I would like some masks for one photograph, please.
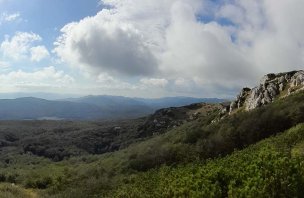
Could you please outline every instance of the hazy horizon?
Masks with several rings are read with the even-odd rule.
[[[99,94],[91,94],[87,95],[75,94],[52,93],[46,92],[13,92],[11,93],[0,93],[0,100],[3,99],[10,99],[25,98],[29,97],[38,98],[49,100],[56,100],[78,98],[93,96],[93,97],[97,96],[106,96],[121,97],[132,98],[137,99],[135,98],[142,99],[154,99],[173,98],[195,98],[199,99],[201,98],[208,99],[208,98],[212,99],[217,97],[195,97],[178,95],[174,96],[170,96],[152,97],[141,97],[127,96],[119,95]],[[230,100],[234,98],[232,98],[217,98],[219,99]]]

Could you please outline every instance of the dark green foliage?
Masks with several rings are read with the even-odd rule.
[[[256,109],[248,113],[239,113],[221,121],[219,123],[207,126],[200,132],[210,134],[206,137],[202,139],[206,140],[205,144],[210,145],[210,157],[228,153],[236,149],[241,149],[253,143],[287,129],[295,125],[304,121],[304,105],[303,101],[304,95],[302,92],[301,94],[291,96],[283,100],[279,100],[270,105]]]
[[[74,156],[93,154],[100,154],[118,150],[127,146],[137,140],[138,133],[137,130],[138,126],[144,122],[143,118],[138,119],[114,121],[86,122],[68,121],[0,121],[0,163],[3,162],[9,164],[10,158],[6,157],[8,153],[30,153],[34,155],[48,158],[54,161],[59,161]],[[119,130],[115,130],[115,127],[119,127]]]
[[[257,109],[249,112],[241,112],[228,117],[215,123],[211,123],[212,119],[216,118],[217,112],[207,117],[203,117],[199,120],[186,124],[162,136],[156,140],[150,140],[150,144],[148,142],[137,146],[137,150],[130,161],[131,167],[137,170],[146,170],[153,167],[157,167],[163,164],[171,164],[188,162],[198,158],[203,160],[220,156],[224,156],[232,152],[236,149],[242,149],[265,138],[269,137],[292,127],[299,123],[304,122],[304,93],[299,93],[276,101],[272,104]],[[133,166],[134,162],[140,164],[140,166]],[[146,166],[144,169],[142,166]]]
[[[208,114],[215,109],[219,109],[220,105],[216,104],[212,105],[203,103],[177,108],[171,108],[160,110],[150,117],[144,118],[126,120],[90,122],[70,121],[0,121],[0,149],[0,159],[4,161],[7,165],[12,159],[7,157],[3,159],[7,153],[15,153],[29,154],[48,158],[56,162],[75,156],[84,156],[88,154],[101,154],[116,151],[125,148],[135,142],[139,142],[152,137],[154,130],[164,133],[176,126],[176,123],[185,123],[191,114],[188,112],[196,110],[205,111],[198,115],[195,119],[197,119],[201,116],[208,120]],[[181,149],[176,149],[176,145],[170,145],[166,146],[168,149],[168,154]],[[157,119],[163,126],[155,128],[154,119]],[[142,129],[146,127],[149,129],[153,128],[153,130],[143,134]],[[163,119],[163,113],[171,115]],[[169,161],[174,161],[171,156],[168,156]],[[161,159],[160,164],[164,161]],[[11,150],[9,152],[5,149]]]
[[[18,175],[16,174],[8,174],[6,178],[6,181],[10,183],[16,183]]]
[[[224,158],[208,161],[204,164],[199,163],[193,163],[175,168],[166,166],[133,176],[133,178],[128,180],[115,191],[115,197],[213,197],[302,197],[303,193],[304,179],[304,158],[291,157],[291,145],[304,140],[304,125],[301,125],[277,137],[268,139],[258,144]]]
[[[47,176],[43,177],[33,178],[28,178],[26,182],[25,183],[25,187],[28,188],[32,188],[45,189],[54,183],[53,182],[53,181],[51,177]]]
[[[149,138],[142,139],[138,137],[137,125],[133,125],[123,122],[118,122],[122,130],[113,130],[116,124],[79,122],[27,122],[4,124],[0,124],[0,137],[6,145],[1,148],[0,179],[6,182],[13,182],[20,186],[32,188],[41,193],[42,197],[140,197],[287,197],[303,197],[304,161],[304,128],[301,124],[284,133],[282,132],[304,121],[304,93],[300,93],[275,101],[274,103],[250,112],[240,112],[215,122],[219,117],[219,112],[215,111],[173,129],[166,133]],[[62,156],[62,161],[55,162],[54,156],[67,153],[71,155]],[[3,134],[14,134],[17,138],[6,138]],[[101,155],[89,155],[103,153],[108,152]],[[137,121],[143,124],[143,119]],[[39,157],[41,151],[43,157]]]
[[[143,150],[143,153],[139,153],[139,154],[135,156],[131,156],[128,163],[128,168],[133,169],[139,171],[144,171],[148,170],[152,168],[158,167],[164,164],[171,165],[178,163],[185,162],[193,160],[194,153],[188,145],[180,144],[164,144],[159,148],[152,148],[147,150]]]
[[[0,182],[5,182],[6,180],[6,175],[4,173],[0,173]]]

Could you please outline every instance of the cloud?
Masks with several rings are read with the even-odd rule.
[[[264,73],[302,69],[304,62],[304,15],[301,8],[304,8],[304,1],[300,0],[250,0],[246,1],[238,0],[214,1],[208,0],[144,0],[131,0],[127,1],[115,0],[104,0],[100,2],[105,8],[94,16],[85,18],[80,21],[68,24],[61,30],[61,35],[57,40],[54,51],[61,60],[73,66],[78,66],[82,69],[99,74],[106,73],[110,76],[103,76],[100,81],[110,82],[122,75],[137,77],[142,84],[159,85],[168,93],[174,91],[187,94],[200,92],[209,96],[233,94],[233,91],[237,90],[243,86],[253,86]]]
[[[96,81],[97,83],[97,87],[100,89],[106,90],[104,89],[110,90],[116,89],[114,90],[126,90],[135,89],[138,87],[135,85],[133,85],[127,82],[125,82],[114,77],[106,73],[100,73],[97,77]]]
[[[21,16],[19,12],[17,12],[9,14],[6,12],[4,12],[0,17],[0,24],[4,22],[9,22],[16,21],[21,19]]]
[[[142,36],[138,30],[131,24],[118,20],[113,12],[106,10],[100,12],[95,16],[86,18],[77,23],[72,23],[67,25],[61,29],[62,35],[57,40],[54,51],[62,60],[75,66],[80,65],[94,71],[103,72],[133,76],[138,75],[148,75],[153,74],[156,69],[156,60],[144,41]]]
[[[289,0],[291,1],[278,0],[248,1],[234,0],[223,6],[219,11],[220,15],[236,24],[236,28],[234,32],[235,36],[235,41],[238,47],[243,49],[248,59],[253,65],[255,70],[260,69],[260,73],[277,72],[302,68],[304,63],[303,56],[304,49],[303,46],[304,40],[303,36],[304,30],[304,16],[300,8],[304,6],[304,2],[300,0]]]
[[[67,85],[71,86],[75,82],[74,78],[67,74],[62,71],[57,71],[54,66],[49,66],[36,71],[30,72],[26,72],[21,70],[8,72],[8,73],[0,75],[0,81],[1,85],[0,91],[2,92],[15,90],[13,91],[45,91],[45,89],[51,90],[52,89],[57,89],[62,88],[64,89]]]
[[[4,61],[0,61],[0,68],[6,68],[10,67],[10,64],[8,62]]]
[[[35,46],[36,41],[37,42],[41,42],[42,38],[38,35],[33,33],[23,32],[16,32],[14,36],[12,37],[11,37],[7,35],[4,40],[0,45],[0,49],[4,57],[6,57],[16,61],[19,61],[23,59],[29,59],[33,61],[39,61],[48,56],[49,54],[47,49],[43,46]]]
[[[143,78],[145,79],[141,79],[140,82],[143,85],[149,87],[159,87],[163,88],[164,87],[168,84],[168,80],[164,79],[152,78]]]
[[[37,41],[41,41],[41,37],[39,35],[32,33],[22,32],[18,32],[11,38],[8,36],[6,36],[5,40],[1,43],[1,47],[0,48],[2,52],[5,57],[11,58],[15,60],[18,60],[26,57],[31,46],[33,42]]]
[[[10,13],[6,12],[2,12],[4,13],[0,14],[0,26],[6,24],[14,22],[19,22],[23,21],[23,20],[20,13],[18,12]],[[0,4],[1,4],[1,0],[0,0]]]
[[[38,46],[30,48],[31,57],[31,61],[33,61],[38,62],[47,57],[50,55],[48,51],[45,46]]]
[[[195,12],[189,4],[183,3],[176,3],[171,9],[171,22],[165,33],[166,39],[166,51],[162,54],[161,61],[162,59],[161,65],[162,71],[168,75],[185,78],[190,78],[194,76],[207,80],[211,79],[215,81],[221,81],[224,83],[234,83],[236,75],[238,77],[237,81],[246,81],[254,79],[256,75],[253,75],[255,71],[250,63],[248,62],[241,49],[231,41],[231,37],[229,31],[219,24],[215,22],[206,23],[198,22],[195,16]]]
[[[107,5],[107,8],[102,10],[95,16],[86,18],[78,22],[68,24],[61,30],[62,34],[57,40],[54,51],[63,61],[75,66],[82,65],[82,68],[96,70],[100,72],[107,72],[113,75],[122,74],[134,76],[142,76],[147,75],[151,78],[155,78],[155,73],[159,76],[169,76],[172,78],[200,76],[202,78],[218,78],[222,81],[235,81],[235,76],[239,76],[240,80],[255,79],[256,75],[251,70],[251,66],[240,48],[237,47],[231,40],[231,36],[228,29],[215,22],[204,24],[196,19],[197,14],[206,11],[209,4],[198,0],[169,0],[162,2],[149,0],[145,1],[134,0],[128,1],[104,0],[102,5]]]

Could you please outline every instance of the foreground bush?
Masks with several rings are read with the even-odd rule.
[[[238,151],[231,155],[221,159],[211,160],[203,164],[197,163],[193,163],[175,168],[167,166],[136,175],[125,182],[115,193],[115,197],[199,197],[281,197],[302,197],[304,192],[304,159],[300,156],[294,156],[293,158],[291,154],[293,146],[302,142],[304,138],[304,125],[300,125],[292,129],[277,137],[270,138],[246,149],[242,151]]]

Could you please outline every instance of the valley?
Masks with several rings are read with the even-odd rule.
[[[250,110],[239,110],[233,113],[229,112],[230,107],[229,103],[214,104],[198,103],[181,107],[172,107],[159,110],[149,116],[136,119],[108,121],[0,121],[1,143],[0,160],[0,180],[4,186],[0,187],[0,191],[14,197],[14,190],[21,194],[30,191],[35,193],[39,197],[161,197],[249,197],[267,195],[267,197],[285,197],[291,195],[295,197],[301,197],[302,187],[304,183],[303,152],[304,131],[303,127],[304,117],[304,92],[297,91],[285,97],[277,97],[273,101]],[[18,189],[14,187],[9,184],[17,185]]]

